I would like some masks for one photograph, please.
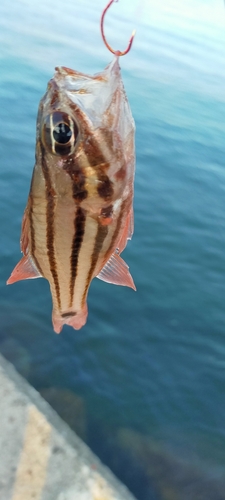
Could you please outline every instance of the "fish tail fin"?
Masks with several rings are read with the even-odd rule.
[[[52,319],[54,331],[57,333],[60,333],[63,327],[63,325],[68,325],[72,327],[77,330],[81,329],[86,323],[87,320],[88,310],[86,302],[85,304],[81,310],[77,312],[71,310],[71,311],[60,313],[53,310]]]

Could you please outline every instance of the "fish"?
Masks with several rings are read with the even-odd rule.
[[[135,159],[135,125],[122,80],[119,62],[119,53],[115,51],[115,56],[110,64],[101,72],[91,76],[65,67],[56,67],[54,76],[48,83],[47,90],[40,102],[37,117],[35,162],[28,199],[23,218],[20,243],[23,256],[8,279],[7,284],[11,284],[21,280],[43,277],[49,281],[53,304],[52,317],[53,327],[56,333],[60,333],[65,323],[77,330],[85,325],[88,313],[87,298],[90,285],[94,277],[109,283],[126,286],[136,290],[129,268],[120,255],[132,236],[134,227],[133,206]]]

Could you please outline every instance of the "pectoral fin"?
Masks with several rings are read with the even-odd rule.
[[[27,255],[24,255],[14,269],[11,275],[7,281],[7,284],[11,284],[21,280],[39,278],[37,277],[42,277],[35,265],[31,257]]]
[[[113,254],[107,262],[103,268],[97,276],[97,278],[109,283],[118,285],[131,287],[132,289],[136,290],[131,274],[129,272],[129,268],[123,259],[117,254]]]

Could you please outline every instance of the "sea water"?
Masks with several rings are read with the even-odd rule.
[[[92,282],[88,298],[89,314],[87,324],[78,332],[66,326],[58,337],[53,331],[51,321],[51,298],[48,282],[42,279],[19,282],[7,288],[6,281],[21,256],[19,245],[21,222],[28,195],[34,160],[36,115],[39,102],[56,67],[62,65],[91,74],[100,71],[113,59],[100,38],[99,21],[105,1],[14,0],[10,2],[2,0],[0,6],[0,210],[1,230],[0,263],[0,350],[45,397],[140,500],[180,498],[225,500],[225,174],[225,8],[222,1],[204,0],[121,1],[110,8],[106,15],[105,28],[107,39],[114,48],[124,50],[133,28],[138,29],[131,52],[120,61],[124,83],[136,124],[135,233],[123,254],[136,284],[137,293],[127,288],[110,285],[96,279]]]

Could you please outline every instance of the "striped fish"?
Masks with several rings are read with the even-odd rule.
[[[13,271],[7,283],[9,284],[25,279],[43,277],[49,281],[53,303],[52,319],[55,332],[59,333],[65,323],[79,330],[87,321],[87,295],[91,281],[95,277],[107,282],[136,288],[127,266],[120,256],[133,232],[133,191],[135,156],[134,145],[134,123],[121,78],[118,55],[112,62],[103,72],[91,76],[63,67],[58,67],[54,76],[49,82],[46,93],[40,102],[37,120],[36,159],[28,201],[22,222],[21,249],[24,255]]]

